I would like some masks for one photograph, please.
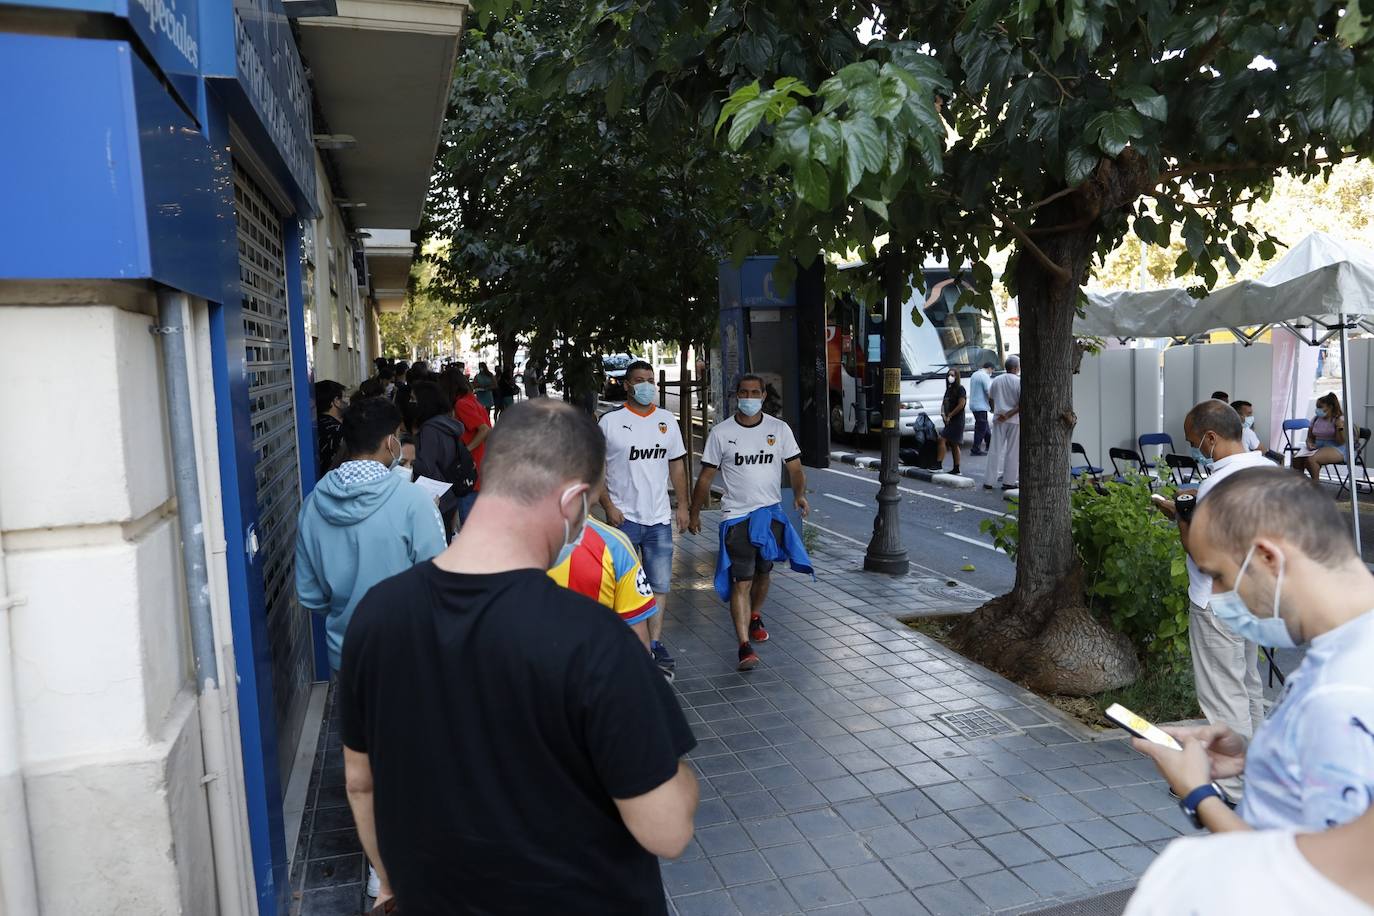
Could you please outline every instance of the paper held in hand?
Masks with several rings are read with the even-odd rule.
[[[421,487],[436,503],[442,497],[452,488],[453,484],[451,483],[430,478],[423,476],[419,476],[414,480],[414,484]]]

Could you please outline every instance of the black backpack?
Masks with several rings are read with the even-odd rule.
[[[477,483],[478,473],[475,462],[469,450],[461,441],[455,438],[453,442],[455,448],[452,460],[447,468],[443,468],[444,479],[453,482],[453,487],[450,491],[451,495],[458,497],[466,496],[473,491]]]

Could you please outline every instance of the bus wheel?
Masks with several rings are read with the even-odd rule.
[[[838,403],[832,403],[830,409],[830,424],[831,438],[838,439],[845,437],[846,433],[843,422],[844,418],[842,405]]]

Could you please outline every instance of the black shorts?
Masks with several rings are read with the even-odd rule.
[[[749,522],[741,521],[728,528],[725,540],[725,547],[731,563],[729,574],[732,581],[750,580],[757,574],[769,574],[774,564],[760,557],[758,548],[751,541],[749,535]],[[784,529],[782,523],[776,520],[771,523],[772,534],[780,549],[784,543]]]

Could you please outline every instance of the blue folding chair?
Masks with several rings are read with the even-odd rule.
[[[1300,430],[1305,431],[1310,428],[1311,422],[1307,417],[1297,419],[1285,419],[1282,424],[1282,431],[1285,443],[1283,450],[1283,456],[1286,463],[1291,466],[1293,457],[1306,446],[1306,437],[1304,433],[1301,445],[1294,441],[1295,434]]]
[[[1083,459],[1083,464],[1071,464],[1070,471],[1072,478],[1078,479],[1085,474],[1095,481],[1103,474],[1103,468],[1093,465],[1088,457],[1085,449],[1081,444],[1074,442],[1071,445],[1071,455],[1081,455]]]
[[[1171,436],[1164,432],[1140,435],[1137,442],[1145,473],[1155,472],[1159,465],[1164,463],[1162,459],[1165,455],[1175,453],[1175,449]],[[1159,447],[1159,458],[1152,462],[1146,448]]]

